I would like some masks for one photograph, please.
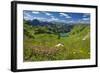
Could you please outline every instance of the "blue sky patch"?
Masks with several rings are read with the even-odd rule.
[[[24,20],[32,20],[37,19],[41,21],[45,21],[50,22],[54,21],[57,22],[70,23],[86,23],[90,24],[90,14],[88,13],[81,13],[67,12],[55,12],[41,11],[32,11],[24,10],[23,13]]]

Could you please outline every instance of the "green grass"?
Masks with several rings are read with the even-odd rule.
[[[33,27],[33,28],[29,26],[25,25],[24,27],[28,30],[29,34],[31,34],[36,38],[31,38],[24,34],[24,60],[25,61],[29,62],[30,61],[41,61],[56,60],[66,60],[81,59],[89,59],[90,57],[90,35],[88,35],[90,33],[90,29],[89,26],[82,26],[78,25],[74,27],[71,31],[71,32],[68,33],[69,35],[70,36],[62,37],[59,39],[57,38],[58,36],[54,34],[49,34],[45,33],[41,34],[34,34],[34,30],[37,28]],[[62,43],[65,45],[61,47],[62,46],[58,47],[55,47],[55,45],[59,44],[57,43]],[[88,36],[85,40],[82,40],[87,34]]]

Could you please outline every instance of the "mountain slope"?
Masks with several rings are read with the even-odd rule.
[[[49,29],[47,26],[40,26],[42,25],[37,26],[33,26],[26,22],[24,22],[24,60],[27,61],[37,61],[54,60],[64,60],[81,59],[89,59],[90,57],[90,29],[89,25],[85,24],[78,24],[70,25],[66,25],[67,28],[64,27],[67,31],[69,26],[70,28],[68,32],[64,31],[62,26],[59,26],[60,31],[59,29],[58,31],[58,27],[54,26],[57,25],[55,22],[55,25],[51,25],[51,28],[49,25]],[[63,35],[63,33],[67,33],[67,37],[66,34],[63,38],[62,35],[59,40],[58,37],[58,33],[61,33],[61,31]],[[54,47],[58,44],[63,44],[63,46],[58,47]],[[58,24],[60,25],[61,25],[63,24]],[[86,38],[85,39],[85,40],[82,39]]]

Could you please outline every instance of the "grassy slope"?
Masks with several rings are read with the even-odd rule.
[[[64,60],[79,59],[86,59],[90,58],[90,37],[89,37],[90,35],[89,34],[90,30],[89,26],[81,25],[77,25],[73,28],[71,32],[69,32],[69,37],[61,37],[61,39],[57,39],[57,35],[51,34],[40,34],[34,35],[34,30],[35,28],[30,27],[32,26],[25,25],[24,27],[28,30],[29,34],[32,34],[35,38],[36,39],[30,38],[26,35],[24,35],[24,60],[27,61],[37,61],[52,60]],[[62,47],[56,47],[54,46],[58,44],[58,43],[62,43],[65,45]],[[87,40],[81,40],[87,35],[89,36],[85,39]]]

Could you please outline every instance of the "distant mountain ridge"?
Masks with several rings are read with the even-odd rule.
[[[44,26],[48,25],[46,26],[50,25],[57,24],[70,25],[81,24],[85,24],[83,23],[69,23],[65,22],[67,23],[61,22],[57,21],[59,22],[55,21],[57,22],[53,21],[50,22],[46,21],[41,21],[37,19],[32,19],[34,20],[24,20],[30,23],[29,24],[33,25],[34,26],[41,25],[39,26]],[[90,24],[86,24],[84,25],[88,25]]]
[[[33,26],[38,26],[42,28],[42,27],[46,27],[49,31],[63,33],[61,32],[66,33],[67,33],[71,31],[73,28],[74,27],[76,27],[74,26],[81,28],[79,27],[88,26],[87,24],[68,24],[60,22],[53,22],[41,21],[37,19],[33,19],[35,20],[26,20],[28,21],[24,20],[24,21],[30,25]]]

